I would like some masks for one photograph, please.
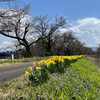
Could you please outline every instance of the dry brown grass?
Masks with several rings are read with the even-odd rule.
[[[12,97],[14,96],[15,93],[17,96],[20,96],[23,89],[23,88],[27,87],[30,83],[29,79],[28,81],[28,76],[24,75],[22,75],[22,76],[12,80],[13,81],[9,81],[5,83],[1,83],[0,86],[1,87],[0,92],[0,98],[2,98],[3,99],[4,98],[8,100],[9,100],[11,99],[7,99],[9,96]],[[2,89],[2,87],[3,87],[3,88]],[[2,99],[0,99],[0,100],[1,100]],[[17,100],[17,99],[16,98],[16,100]]]
[[[92,62],[93,63],[97,66],[100,67],[100,59],[96,58],[98,57],[94,55],[95,56],[91,55],[93,56],[85,56],[87,60]]]

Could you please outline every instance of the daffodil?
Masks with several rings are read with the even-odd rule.
[[[42,60],[38,63],[39,65],[40,66],[43,64],[43,60]]]
[[[44,61],[44,64],[48,63],[46,62],[48,61]]]
[[[28,71],[31,71],[32,69],[32,67],[30,67],[29,66]]]
[[[50,64],[55,64],[55,62],[54,61],[50,61]]]
[[[35,62],[33,62],[33,66],[35,66]]]
[[[37,71],[43,69],[40,67],[36,67],[36,69]]]
[[[29,74],[27,70],[25,73],[27,76]]]
[[[50,62],[47,62],[46,65],[49,66],[50,64]]]
[[[58,58],[58,62],[60,63],[60,60],[62,59]]]
[[[65,60],[61,59],[61,62],[64,63],[64,61]]]

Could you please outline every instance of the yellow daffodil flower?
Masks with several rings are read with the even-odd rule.
[[[28,68],[28,72],[29,71],[33,70],[31,66]]]
[[[35,62],[33,62],[33,66],[35,66]]]
[[[43,69],[40,67],[36,67],[36,69],[37,71]]]
[[[45,64],[48,66],[51,64],[48,62]]]
[[[25,73],[27,76],[29,74],[27,70]]]
[[[65,60],[61,59],[61,62],[64,63],[64,61]]]

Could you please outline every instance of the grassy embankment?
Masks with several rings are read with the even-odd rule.
[[[0,84],[0,99],[3,100],[100,100],[100,68],[97,67],[92,63],[88,61],[84,58],[81,59],[77,59],[79,60],[73,63],[72,63],[70,67],[66,68],[66,72],[64,74],[54,73],[50,75],[50,79],[45,83],[40,86],[32,86],[32,85],[28,79],[28,76],[24,75],[12,81],[2,84]]]
[[[100,57],[96,55],[90,55],[86,56],[86,59],[92,62],[97,66],[100,67]]]
[[[20,59],[8,60],[0,61],[0,67],[3,66],[14,64],[23,63],[36,61],[39,61],[43,59],[47,59],[51,57],[33,57],[31,58],[26,58]]]

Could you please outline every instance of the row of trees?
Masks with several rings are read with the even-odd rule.
[[[57,34],[52,38],[54,39],[50,42],[51,46],[50,44],[50,49],[48,52],[48,40],[47,42],[46,38],[42,39],[33,45],[31,47],[31,52],[33,56],[43,56],[58,55],[78,55],[85,54],[89,55],[87,54],[92,54],[94,53],[91,48],[86,47],[84,44],[85,43],[82,43],[75,37],[73,33],[69,32],[65,32],[67,33],[59,34],[61,35]],[[26,52],[24,48],[17,51],[22,54],[23,54],[24,57],[26,57]]]
[[[55,18],[52,18],[46,15],[47,16],[40,15],[42,16],[31,17],[31,14],[30,5],[24,5],[24,7],[20,8],[17,4],[16,6],[7,10],[0,10],[0,34],[2,35],[16,40],[14,46],[19,47],[19,50],[16,52],[21,52],[21,55],[22,53],[24,57],[30,57],[34,55],[37,56],[42,56],[59,55],[68,55],[83,54],[90,53],[93,51],[89,48],[85,47],[83,43],[82,43],[75,37],[73,32],[72,31],[68,31],[65,33],[61,33],[59,29],[64,28],[68,29],[69,21],[69,20],[63,17],[64,16],[58,17],[56,14]],[[21,49],[22,48],[24,49]]]

